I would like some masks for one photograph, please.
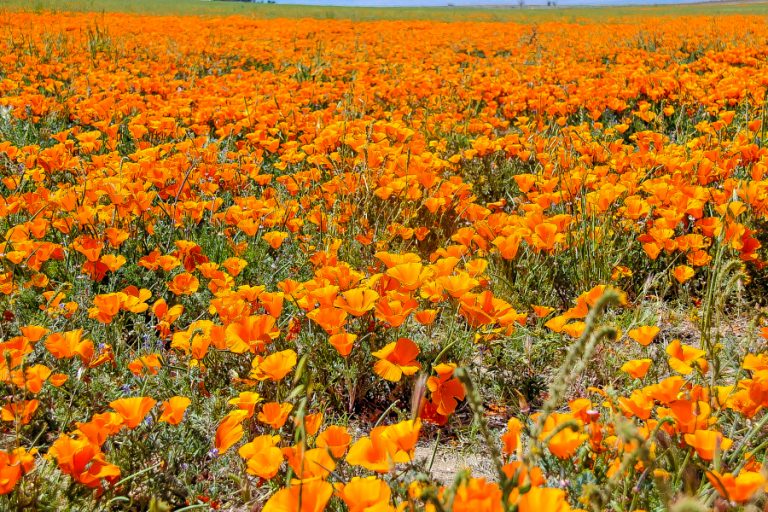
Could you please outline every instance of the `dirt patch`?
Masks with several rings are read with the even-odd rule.
[[[415,457],[426,461],[427,468],[434,454],[434,460],[432,464],[432,474],[436,480],[448,485],[453,482],[458,472],[469,467],[474,477],[483,477],[493,481],[494,477],[493,464],[488,454],[483,453],[475,447],[453,447],[444,445],[438,446],[436,452],[434,442],[416,447]]]

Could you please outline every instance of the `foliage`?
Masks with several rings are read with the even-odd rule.
[[[0,46],[0,388],[0,508],[40,510],[128,509],[405,510],[720,510],[766,505],[768,330],[760,302],[766,281],[763,245],[768,208],[765,92],[768,76],[765,20],[759,17],[644,17],[634,20],[523,23],[303,20],[22,12],[6,18]],[[438,481],[431,458],[417,456],[416,448],[464,441],[475,443],[493,471],[482,475],[461,469],[453,482]]]

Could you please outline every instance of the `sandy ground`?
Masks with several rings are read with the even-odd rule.
[[[442,444],[437,450],[432,468],[432,476],[444,484],[451,484],[460,470],[467,468],[471,469],[473,477],[484,477],[490,480],[494,480],[494,471],[489,457],[482,453],[458,447]],[[415,453],[415,458],[425,460],[428,465],[432,456],[435,446],[433,441],[431,444],[417,446]]]

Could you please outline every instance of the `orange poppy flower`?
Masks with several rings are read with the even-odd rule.
[[[534,305],[533,304],[532,308],[535,314],[539,318],[544,318],[554,311],[554,308],[546,306]]]
[[[344,326],[348,313],[344,310],[332,307],[321,307],[310,311],[307,315],[307,317],[315,322],[323,328],[328,334],[332,335],[338,333]]]
[[[162,367],[162,363],[158,354],[149,354],[149,355],[138,358],[128,364],[128,368],[134,375],[139,376],[147,374],[152,375],[157,375],[158,371]]]
[[[520,442],[520,436],[523,426],[521,422],[516,418],[509,418],[507,425],[507,431],[502,436],[503,448],[503,452],[508,455],[514,454],[518,447]]]
[[[144,419],[157,402],[153,399],[149,397],[133,397],[129,398],[125,398],[112,401],[109,405],[123,418],[123,424],[130,429],[136,428]]]
[[[121,300],[121,310],[137,313],[141,313],[147,310],[150,306],[145,302],[151,298],[151,291],[147,289],[140,289],[134,286],[128,286],[120,296]]]
[[[380,320],[386,322],[393,327],[398,327],[402,325],[410,314],[418,307],[418,302],[409,296],[388,295],[380,298],[375,307],[375,317]]]
[[[531,486],[536,487],[543,485],[546,481],[541,468],[535,466],[529,469],[522,461],[513,461],[512,462],[505,464],[502,469],[509,479],[514,479],[517,474],[518,487],[525,487],[530,483]]]
[[[561,332],[563,332],[574,338],[579,338],[583,332],[586,326],[585,322],[575,321],[576,322],[571,322],[565,325],[561,328]]]
[[[331,285],[319,286],[315,284],[311,284],[311,288],[307,288],[308,292],[304,300],[308,301],[306,306],[300,303],[300,305],[306,309],[312,308],[316,302],[321,308],[331,308],[333,305],[338,295],[339,290],[339,286]]]
[[[264,346],[280,336],[280,331],[276,324],[275,318],[269,315],[252,315],[231,324],[226,327],[226,340],[229,350],[236,353],[241,353],[248,351],[254,352],[263,350]]]
[[[46,335],[50,332],[47,328],[41,326],[33,325],[27,325],[20,328],[22,335],[29,341],[33,343],[39,341]]]
[[[374,364],[374,371],[383,378],[392,382],[396,382],[400,381],[403,375],[409,376],[415,374],[421,367],[419,363],[415,360],[420,351],[417,345],[411,340],[407,338],[400,338],[396,341],[388,344],[380,350],[372,353],[373,356],[380,360]]]
[[[290,466],[298,478],[303,480],[317,478],[325,478],[336,469],[336,463],[325,448],[317,448],[306,450],[302,447],[296,447],[289,447],[282,450]]]
[[[540,511],[563,512],[569,512],[571,508],[566,499],[566,494],[564,490],[551,488],[537,487],[533,487],[520,497],[518,503],[518,512],[536,512]]]
[[[650,367],[652,363],[652,359],[638,359],[634,360],[631,360],[625,363],[620,369],[632,377],[636,379],[642,379],[646,374]]]
[[[258,504],[269,512],[334,508],[386,512],[407,506],[457,510],[564,510],[579,500],[580,471],[643,489],[640,505],[660,503],[655,483],[681,484],[667,472],[666,457],[706,459],[719,443],[698,439],[722,422],[745,442],[722,465],[736,474],[713,474],[696,498],[727,507],[714,493],[744,503],[761,486],[760,435],[748,436],[768,406],[768,358],[762,346],[714,383],[703,346],[662,339],[663,323],[633,329],[627,339],[648,347],[663,342],[671,376],[649,383],[651,359],[621,360],[622,374],[600,379],[628,389],[591,389],[600,402],[579,398],[546,420],[543,442],[561,475],[512,461],[502,468],[514,486],[468,477],[443,489],[432,477],[423,481],[409,468],[391,478],[347,480],[362,467],[340,468],[333,504],[322,467],[341,458],[382,474],[411,459],[418,428],[413,424],[375,428],[353,443],[342,427],[322,429],[321,409],[344,380],[361,394],[389,389],[388,401],[402,400],[408,378],[441,349],[438,342],[422,355],[416,345],[458,329],[477,344],[479,360],[504,355],[507,341],[548,354],[557,346],[528,347],[527,337],[577,337],[607,285],[594,286],[560,311],[523,302],[532,295],[551,305],[572,295],[574,283],[596,277],[625,282],[639,310],[654,309],[658,298],[642,292],[647,273],[670,266],[667,284],[682,290],[719,257],[738,257],[755,277],[768,268],[763,247],[768,209],[768,158],[761,98],[765,98],[764,20],[754,16],[719,16],[716,31],[707,16],[649,17],[584,25],[574,38],[572,25],[556,19],[542,20],[542,58],[525,67],[526,53],[507,55],[530,27],[477,23],[293,21],[223,18],[102,16],[105,31],[128,51],[82,51],[92,15],[20,12],[2,18],[15,38],[43,48],[39,27],[64,34],[52,57],[1,41],[0,117],[20,133],[0,141],[0,217],[7,225],[0,241],[0,293],[3,297],[0,379],[6,386],[3,414],[15,422],[40,420],[31,403],[54,404],[73,393],[73,403],[99,409],[99,382],[159,384],[168,376],[164,400],[183,389],[220,408],[222,396],[238,409],[217,425],[215,444],[223,450],[240,446],[249,475],[266,495]],[[141,438],[138,433],[107,443],[128,421],[111,409],[65,433],[54,432],[49,454],[77,495],[101,501],[125,492],[107,487],[121,472],[105,460]],[[430,365],[418,416],[443,425],[464,395],[450,364]],[[0,449],[0,494],[21,486],[52,496],[44,477],[20,480],[38,455]],[[297,406],[300,397],[279,385],[295,374],[300,354],[318,358],[304,370],[309,394],[299,414],[261,406],[259,392]],[[526,460],[522,421],[510,420],[502,438],[506,458]],[[160,433],[135,467],[148,467],[165,457],[168,427],[156,426]],[[644,439],[659,446],[659,464],[625,467]],[[191,400],[176,396],[162,403],[161,422],[179,423]],[[263,435],[276,429],[309,434],[283,458],[281,438]],[[71,411],[60,404],[47,410],[46,424],[66,428]],[[222,506],[222,486],[210,485],[211,496],[189,496],[213,509]],[[623,44],[656,33],[653,50]],[[186,304],[149,303],[152,289]],[[596,276],[573,270],[582,263],[602,263]],[[225,505],[241,509],[247,496],[231,495]],[[68,127],[48,133],[49,121],[61,118]],[[562,489],[539,489],[545,481],[563,480]],[[677,299],[699,302],[697,287]],[[286,490],[260,480],[279,477]],[[268,424],[244,419],[261,412]],[[42,299],[30,310],[28,302],[37,291]],[[211,32],[228,34],[209,45]],[[690,51],[712,46],[702,57]],[[20,426],[4,422],[5,434]]]
[[[466,511],[503,512],[503,494],[497,483],[488,482],[483,478],[470,478],[458,485],[453,501],[453,510]]]
[[[159,321],[156,327],[161,337],[166,338],[170,335],[170,325],[174,323],[184,312],[184,307],[180,303],[169,308],[167,302],[161,298],[154,303],[152,307],[152,311]]]
[[[215,339],[221,343],[220,348],[227,348],[225,337],[222,332],[224,328],[214,325],[210,320],[199,320],[190,324],[186,330],[174,332],[171,343],[171,347],[182,352],[186,355],[190,355],[196,360],[202,359],[206,354],[211,343]]]
[[[49,455],[56,459],[60,470],[66,474],[74,476],[79,474],[85,471],[87,466],[98,452],[99,448],[87,439],[78,439],[65,435],[61,435],[54,441],[49,450]]]
[[[692,433],[699,429],[706,429],[710,424],[711,408],[707,402],[700,400],[683,399],[670,402],[668,408],[660,407],[657,410],[659,417],[671,416],[675,419],[677,430],[684,433]]]
[[[224,260],[220,265],[233,277],[237,277],[247,265],[247,261],[242,258],[232,257]]]
[[[284,294],[280,292],[273,293],[267,292],[261,292],[258,297],[259,303],[266,311],[270,315],[275,318],[279,318],[283,310]]]
[[[434,304],[440,303],[446,299],[444,290],[437,280],[428,280],[419,288],[419,295],[423,298]]]
[[[83,329],[76,329],[78,330],[69,331],[62,333],[54,333],[48,336],[45,343],[46,349],[55,357],[59,359],[64,358],[70,358],[78,355],[84,363],[90,361],[94,353],[94,345],[89,339],[82,340]]]
[[[378,251],[373,255],[378,259],[384,263],[387,268],[391,268],[397,265],[408,263],[418,263],[422,260],[417,254],[411,253],[400,254],[394,253],[390,253],[383,251]]]
[[[199,288],[199,280],[193,275],[187,272],[184,272],[174,277],[168,284],[168,289],[176,295],[193,295]]]
[[[434,278],[449,276],[453,274],[455,269],[461,260],[460,257],[443,255],[443,256],[435,260],[431,268]]]
[[[34,455],[36,450],[27,451],[23,446],[10,451],[4,451],[0,450],[0,495],[8,494],[13,491],[16,485],[23,475],[30,472],[35,467]]]
[[[676,280],[681,284],[687,281],[692,278],[695,274],[694,269],[686,265],[680,265],[675,267],[673,271],[673,275]]]
[[[54,387],[59,387],[63,385],[68,379],[68,375],[60,373],[55,373],[50,376],[49,381]]]
[[[100,322],[106,324],[111,323],[114,317],[120,312],[123,299],[121,295],[125,294],[119,293],[113,293],[98,295],[93,298],[94,307],[88,309],[89,317],[95,319]]]
[[[324,415],[321,411],[316,413],[306,414],[304,418],[304,427],[305,431],[308,436],[314,436],[318,431],[323,421]]]
[[[348,432],[346,427],[338,426],[330,426],[318,435],[315,443],[318,448],[325,448],[337,459],[342,457],[345,453],[351,441],[351,437]]]
[[[673,376],[662,380],[656,384],[655,384],[644,389],[650,397],[664,404],[668,404],[679,399],[680,399],[682,389],[685,383],[681,377],[677,376]]]
[[[290,349],[274,353],[264,358],[256,356],[252,362],[252,368],[249,377],[262,381],[268,379],[276,382],[283,379],[295,366],[297,362],[297,355],[295,351]]]
[[[556,245],[563,243],[565,239],[565,234],[558,232],[559,230],[558,225],[549,222],[545,222],[536,225],[534,229],[534,233],[531,240],[533,244],[533,246],[540,250],[548,251],[552,251]]]
[[[349,512],[365,512],[371,510],[390,510],[389,503],[391,495],[391,491],[387,483],[375,477],[359,478],[361,477],[353,477],[348,483],[337,485],[337,492],[348,508]]]
[[[766,482],[766,479],[761,472],[741,470],[736,476],[730,473],[722,474],[713,470],[707,472],[707,478],[712,485],[722,497],[728,500],[739,503],[744,503],[750,500]]]
[[[242,438],[244,431],[241,423],[249,416],[247,411],[238,409],[227,414],[217,428],[215,435],[214,445],[220,455],[227,451]]]
[[[407,291],[412,291],[417,289],[428,278],[430,273],[419,261],[415,262],[402,263],[389,268],[384,274],[396,280],[399,284],[401,289]]]
[[[624,278],[631,277],[633,274],[632,270],[625,266],[617,265],[612,270],[611,276],[611,280],[616,281]]]
[[[98,487],[102,479],[114,483],[120,475],[120,470],[117,466],[107,463],[99,447],[86,438],[72,437],[62,434],[51,446],[48,453],[51,457],[55,458],[61,471],[69,475],[77,481],[89,487]]]
[[[479,285],[479,281],[466,272],[460,272],[455,275],[439,277],[437,281],[444,291],[445,290],[450,295],[455,298],[459,298],[474,288]]]
[[[564,428],[555,433],[555,429],[565,421],[569,421],[574,419],[573,415],[565,413],[552,413],[546,419],[540,435],[540,440],[549,439],[548,448],[552,454],[561,459],[565,459],[571,457],[576,451],[589,437],[579,429],[575,431],[570,428]]]
[[[470,261],[465,264],[465,268],[471,277],[475,277],[480,276],[487,268],[489,263],[487,259],[478,258]]]
[[[278,491],[267,501],[263,508],[262,512],[283,512],[287,511],[304,512],[322,512],[325,508],[333,493],[333,488],[331,484],[321,480],[309,480]]]
[[[191,272],[195,270],[197,266],[208,262],[208,258],[203,254],[202,249],[198,244],[187,240],[176,240],[175,244],[178,250],[173,252],[172,255],[180,259],[186,271]]]
[[[129,238],[130,234],[129,232],[118,228],[110,227],[112,228],[107,228],[104,232],[109,243],[113,248],[118,248]]]
[[[104,413],[94,415],[89,422],[84,423],[80,422],[76,422],[77,431],[89,439],[93,443],[99,446],[103,445],[108,437],[119,432],[123,425],[123,419],[121,415],[115,412],[108,411]]]
[[[17,386],[28,391],[33,394],[39,393],[42,389],[44,382],[48,379],[51,374],[51,370],[46,365],[36,364],[25,369],[12,372],[11,377],[11,381]]]
[[[127,261],[125,257],[121,255],[116,255],[109,254],[105,255],[102,255],[99,260],[109,271],[114,272],[123,266]]]
[[[659,327],[653,326],[643,326],[631,329],[628,333],[629,337],[637,342],[642,345],[645,346],[649,345],[653,341],[660,331]]]
[[[411,461],[422,423],[418,419],[414,421],[409,420],[388,426],[382,426],[374,428],[367,437],[363,437],[353,444],[345,460],[350,464],[360,466],[375,472],[386,473],[397,463],[402,463]]]
[[[103,453],[97,453],[90,462],[88,469],[75,477],[75,479],[87,487],[96,488],[102,486],[101,480],[106,480],[109,484],[114,484],[121,475],[120,468],[107,462]]]
[[[289,235],[288,233],[279,231],[272,231],[265,233],[262,237],[269,245],[273,250],[278,250],[285,240]]]
[[[156,263],[156,267],[168,272],[175,269],[181,265],[182,263],[180,259],[172,255],[162,255],[157,258]]]
[[[390,447],[382,435],[386,427],[375,427],[370,433],[368,437],[364,437],[355,442],[351,447],[349,452],[346,457],[347,463],[354,466],[361,466],[369,470],[381,473],[387,473],[395,462],[407,462],[411,459],[402,456],[396,461],[390,452]]]
[[[282,451],[277,446],[280,440],[280,436],[261,435],[256,437],[250,442],[245,444],[238,449],[238,454],[245,459],[248,473],[268,480],[276,475],[284,459]]]
[[[517,255],[521,240],[520,236],[498,236],[492,242],[492,244],[497,247],[498,251],[505,260],[513,260]]]
[[[287,420],[289,413],[293,410],[293,405],[290,403],[284,403],[271,402],[263,404],[261,412],[257,416],[258,420],[276,430],[281,428]]]
[[[72,245],[75,250],[85,256],[88,261],[93,262],[98,261],[103,248],[103,244],[94,238],[83,236],[75,240]]]
[[[166,422],[172,425],[178,425],[183,420],[186,410],[191,403],[191,401],[188,397],[180,396],[174,396],[162,403],[162,412],[158,422]]]
[[[254,414],[256,405],[262,401],[261,397],[257,392],[244,391],[239,394],[239,396],[228,401],[229,404],[235,406],[239,409],[247,412],[247,417],[250,418]]]
[[[689,375],[693,370],[693,364],[703,371],[706,371],[707,363],[705,359],[706,351],[690,346],[681,344],[680,339],[675,339],[665,348],[666,352],[669,356],[669,365],[675,371],[683,375]]]
[[[712,461],[717,451],[725,451],[729,449],[733,442],[731,439],[724,437],[721,433],[709,430],[697,430],[692,434],[685,434],[684,438],[686,443],[695,449],[700,458],[707,461]]]
[[[443,415],[449,415],[453,413],[459,401],[464,399],[465,395],[465,391],[463,386],[459,380],[455,378],[451,378],[456,367],[456,364],[440,364],[434,367],[437,376],[433,376],[428,379],[426,385],[431,393],[431,401],[435,404],[437,413]]]
[[[437,316],[437,310],[433,309],[427,309],[425,310],[418,311],[414,314],[414,318],[421,324],[427,326],[433,324]]]
[[[329,337],[329,342],[338,352],[341,356],[346,357],[351,353],[354,344],[357,339],[357,335],[344,332],[339,332]]]
[[[28,424],[39,406],[39,401],[35,399],[31,400],[23,400],[19,402],[6,402],[0,410],[0,418],[2,421],[13,422],[18,422],[23,425]]]
[[[79,148],[81,153],[87,154],[100,149],[102,144],[103,143],[99,140],[102,136],[101,132],[97,130],[93,130],[76,135],[76,138],[79,142]]]
[[[374,308],[376,302],[379,298],[379,294],[374,291],[367,288],[355,288],[342,293],[334,300],[334,306],[344,310],[351,315],[357,317],[363,316]]]

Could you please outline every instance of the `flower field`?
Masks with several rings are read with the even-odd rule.
[[[768,240],[768,27],[763,16],[647,16],[606,20],[519,22],[366,21],[18,12],[2,15],[0,66],[0,510],[450,511],[763,510],[768,506],[768,270],[765,263]],[[447,464],[444,454],[474,452],[481,464]]]

